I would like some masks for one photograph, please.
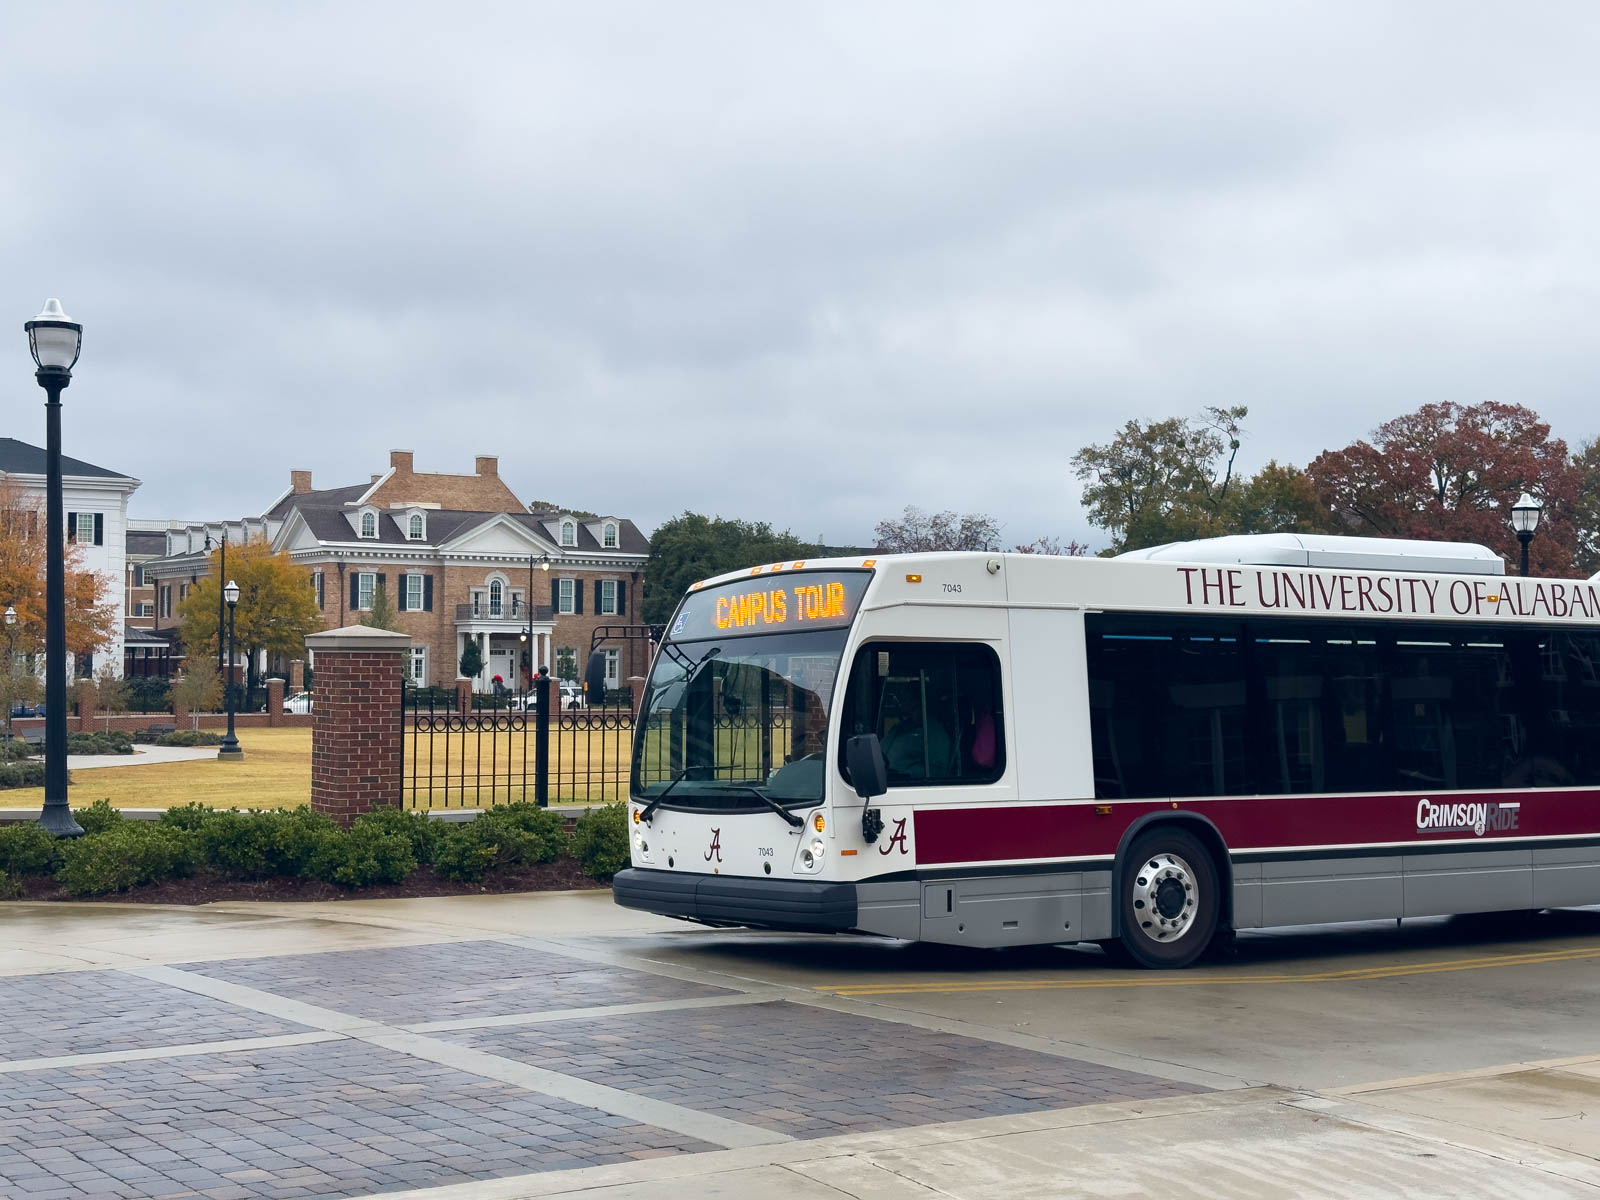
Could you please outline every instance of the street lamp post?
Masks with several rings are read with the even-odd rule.
[[[224,621],[224,596],[219,588],[219,611],[217,665],[220,678],[224,673],[223,625]],[[221,531],[220,546],[221,554],[218,575],[219,580],[227,578],[226,567],[226,549],[227,541],[225,525]],[[208,552],[212,548],[210,535],[208,531],[205,536],[205,548]]]
[[[527,673],[531,684],[537,670],[537,660],[534,630],[534,606],[535,569],[547,573],[550,567],[550,557],[546,554],[541,556],[537,561],[530,555],[526,603],[528,626],[522,637],[527,649],[528,659]]]
[[[1533,538],[1541,517],[1542,505],[1525,490],[1511,510],[1512,525],[1521,546],[1520,575],[1526,578],[1529,574],[1529,544]]]
[[[235,707],[231,676],[234,659],[234,616],[241,589],[231,578],[222,590],[227,606],[227,658],[229,671],[224,681],[227,715],[227,731],[218,751],[218,760],[242,761],[244,755],[235,734]]]
[[[16,677],[14,655],[15,627],[18,619],[14,606],[8,605],[4,613],[4,623],[7,646],[6,668],[7,676],[6,703],[6,738],[8,745],[12,739],[13,729],[12,725],[13,711],[16,705],[13,693]]]
[[[46,452],[47,522],[46,651],[46,748],[45,797],[39,824],[55,836],[81,836],[84,832],[72,817],[67,795],[65,588],[64,571],[65,540],[61,458],[61,393],[68,385],[81,348],[82,325],[69,319],[57,299],[47,299],[43,311],[25,324],[40,386],[46,390],[47,443]]]

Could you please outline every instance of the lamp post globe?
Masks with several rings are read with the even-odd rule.
[[[41,313],[24,324],[36,370],[36,380],[46,393],[46,500],[47,516],[46,647],[45,795],[39,825],[56,836],[81,836],[84,832],[72,817],[67,795],[65,581],[64,557],[60,550],[65,544],[61,459],[61,392],[68,386],[81,349],[82,325],[69,318],[56,298],[47,300]]]
[[[227,606],[227,657],[228,671],[224,679],[227,715],[227,730],[218,752],[218,759],[224,761],[240,761],[245,757],[238,742],[235,731],[235,716],[234,693],[231,678],[234,660],[234,631],[236,606],[240,595],[240,587],[230,579],[221,591]]]
[[[1521,547],[1520,575],[1524,577],[1529,576],[1529,544],[1533,538],[1538,526],[1542,512],[1542,504],[1525,490],[1511,509],[1511,517],[1513,529]]]

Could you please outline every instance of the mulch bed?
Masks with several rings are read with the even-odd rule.
[[[345,889],[323,881],[293,877],[248,881],[232,881],[204,871],[190,878],[166,880],[119,893],[92,897],[70,897],[53,879],[41,876],[23,878],[23,899],[48,901],[129,902],[179,905],[198,905],[223,901],[300,901],[317,902],[590,889],[608,889],[610,885],[585,875],[574,860],[564,859],[553,862],[501,870],[476,883],[461,883],[437,877],[430,866],[421,866],[401,884],[377,886],[357,890]]]

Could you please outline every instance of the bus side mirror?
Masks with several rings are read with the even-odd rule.
[[[887,770],[880,743],[876,734],[866,734],[852,737],[846,741],[846,763],[854,790],[865,801],[887,792]]]

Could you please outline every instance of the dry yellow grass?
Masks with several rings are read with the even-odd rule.
[[[213,758],[183,762],[73,770],[68,801],[77,808],[104,798],[117,808],[163,808],[195,802],[217,807],[264,808],[295,807],[309,802],[311,739],[310,729],[246,729],[238,734],[246,756],[243,762],[220,762]],[[43,806],[43,788],[0,791],[0,806],[34,808]]]
[[[310,802],[311,733],[310,729],[241,729],[238,737],[246,755],[243,762],[219,762],[213,757],[183,762],[73,770],[69,803],[80,808],[103,798],[118,808],[158,809],[195,802],[222,808],[291,808]],[[478,807],[527,798],[534,799],[532,738],[520,731],[509,734],[424,734],[406,738],[406,804],[412,806],[410,776],[414,768],[421,779],[415,807]],[[553,803],[605,803],[625,797],[630,732],[613,730],[587,738],[552,733],[550,798]],[[40,808],[43,802],[43,788],[0,791],[0,808]],[[430,797],[427,782],[430,775],[437,780]],[[463,751],[468,782],[463,789]]]

